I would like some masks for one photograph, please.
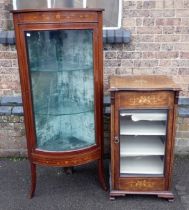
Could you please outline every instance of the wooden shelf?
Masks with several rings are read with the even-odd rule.
[[[120,173],[123,174],[132,174],[154,175],[163,175],[164,164],[160,157],[149,156],[147,157],[131,157],[121,158],[120,169]]]
[[[121,157],[130,156],[138,156],[155,155],[164,155],[165,151],[165,147],[164,144],[159,136],[121,136],[120,139],[120,155]]]
[[[167,117],[167,113],[161,112],[163,113],[153,113],[152,111],[148,113],[139,112],[141,113],[139,113],[135,112],[137,113],[133,112],[127,112],[121,111],[120,115],[123,116],[130,116],[133,122],[134,121],[138,121],[142,120],[149,121],[166,121]]]
[[[134,122],[125,118],[121,118],[120,123],[120,134],[123,135],[152,135],[150,136],[157,135],[166,135],[166,125],[165,125],[160,121],[152,121],[154,122],[148,121],[140,121]]]

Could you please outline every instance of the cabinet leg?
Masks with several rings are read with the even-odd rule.
[[[30,195],[29,195],[31,199],[33,197],[35,192],[36,186],[36,165],[32,163],[31,164],[31,186]]]
[[[106,192],[107,188],[107,187],[105,179],[104,168],[103,160],[101,159],[99,160],[98,161],[98,175],[101,186]]]
[[[170,192],[163,194],[159,194],[158,197],[161,198],[167,199],[169,202],[173,202],[174,200],[174,196],[172,192]]]

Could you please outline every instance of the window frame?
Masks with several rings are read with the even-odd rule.
[[[115,27],[107,27],[103,26],[103,30],[117,30],[121,28],[122,18],[122,1],[124,0],[119,0],[119,6],[118,15],[118,19],[117,26]],[[87,1],[89,0],[83,0],[83,8],[86,8],[87,6]]]

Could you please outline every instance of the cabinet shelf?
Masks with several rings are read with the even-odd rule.
[[[53,65],[46,65],[48,64],[44,65],[40,65],[37,67],[31,67],[30,71],[33,73],[35,72],[36,73],[38,72],[43,73],[41,72],[58,73],[56,72],[61,73],[75,71],[85,71],[93,69],[93,66],[91,65],[82,65],[78,64],[72,65],[74,64],[70,65],[67,64],[65,65],[62,64],[59,68],[58,64],[56,67],[53,62]]]
[[[165,113],[139,113],[131,112],[133,113],[125,112],[124,110],[120,112],[120,114],[122,117],[126,116],[130,116],[132,121],[138,121],[142,120],[151,121],[166,121],[167,117],[167,114]]]
[[[120,139],[120,155],[121,157],[132,156],[137,156],[156,155],[164,155],[165,151],[165,146],[160,136],[121,136]]]
[[[90,147],[95,145],[95,143],[89,141],[78,139],[77,137],[71,136],[63,139],[58,138],[49,140],[43,144],[41,145],[39,150],[50,151],[55,151],[59,152],[66,151],[70,151],[78,149],[82,149]]]
[[[146,175],[163,175],[164,166],[163,161],[160,157],[148,156],[150,157],[131,157],[121,158],[120,169],[120,173],[123,174],[127,174]]]
[[[161,121],[139,121],[135,122],[122,117],[120,121],[120,134],[123,135],[152,135],[150,136],[157,135],[165,135],[166,133],[166,125]]]
[[[49,106],[45,105],[46,106],[41,107],[37,110],[35,111],[36,115],[53,116],[69,115],[84,114],[82,113],[94,112],[94,109],[92,105],[82,104],[77,103],[73,101],[66,101],[62,103],[61,102],[61,106],[57,105],[57,103],[50,104]]]

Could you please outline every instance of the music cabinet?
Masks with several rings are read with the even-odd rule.
[[[171,201],[175,198],[171,190],[171,184],[174,150],[174,144],[175,122],[177,102],[178,98],[179,88],[171,79],[166,76],[153,76],[149,75],[147,76],[122,76],[124,77],[115,76],[111,77],[110,81],[111,103],[111,163],[110,172],[111,176],[110,181],[110,199],[115,199],[115,196],[124,196],[127,194],[149,194],[156,195],[159,197],[166,198]]]
[[[63,167],[70,167],[88,163],[97,160],[98,164],[98,173],[100,182],[103,188],[106,189],[104,178],[103,157],[103,84],[102,41],[102,9],[53,9],[33,10],[12,10],[13,14],[19,65],[25,123],[27,142],[28,156],[31,166],[31,188],[30,197],[34,195],[36,184],[36,165],[54,166]]]

